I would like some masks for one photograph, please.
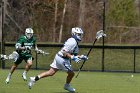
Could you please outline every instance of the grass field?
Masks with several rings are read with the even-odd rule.
[[[121,73],[105,72],[81,72],[78,77],[73,79],[72,84],[73,87],[76,88],[76,93],[140,93],[140,74],[136,73]],[[66,74],[65,73],[60,71],[61,72],[56,73],[56,75],[52,77],[42,79],[37,82],[36,83],[32,88],[33,89],[28,89],[27,82],[22,80],[21,75],[21,74],[23,70],[16,70],[12,77],[11,81],[9,84],[5,84],[5,80],[9,70],[0,70],[0,93],[69,93],[63,89],[63,84],[64,86]],[[37,75],[39,73],[44,71],[42,70],[32,70],[28,73],[28,77],[31,76]],[[135,77],[130,76],[133,74],[134,76]]]

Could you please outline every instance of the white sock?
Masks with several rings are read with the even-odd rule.
[[[28,71],[24,71],[23,74],[26,74],[27,72]]]
[[[8,78],[9,77],[12,75],[11,72],[8,74]]]

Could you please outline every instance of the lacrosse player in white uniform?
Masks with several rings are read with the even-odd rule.
[[[29,88],[31,89],[32,85],[37,81],[40,79],[45,77],[52,76],[60,69],[61,69],[67,72],[68,75],[66,79],[66,84],[64,85],[64,89],[70,92],[75,92],[75,89],[74,88],[70,86],[70,83],[73,77],[74,77],[74,73],[71,66],[70,60],[72,60],[77,63],[81,61],[82,60],[86,60],[88,59],[87,56],[83,55],[78,55],[79,48],[78,47],[78,42],[80,42],[82,38],[83,34],[83,32],[81,28],[77,27],[73,28],[72,27],[71,34],[72,32],[72,37],[67,40],[62,48],[56,55],[54,59],[54,60],[50,66],[52,67],[47,71],[40,74],[34,77],[30,77],[30,79],[28,83]]]

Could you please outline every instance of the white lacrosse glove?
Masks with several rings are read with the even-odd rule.
[[[84,55],[81,55],[80,58],[81,59],[85,61],[88,60],[88,57]]]
[[[71,58],[71,59],[77,63],[78,63],[82,60],[77,56],[72,55]]]

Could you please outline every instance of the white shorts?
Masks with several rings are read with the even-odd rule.
[[[60,69],[66,71],[72,71],[71,64],[70,65],[70,60],[68,59],[63,58],[59,56],[56,54],[56,55],[53,62],[50,66],[53,68]]]

